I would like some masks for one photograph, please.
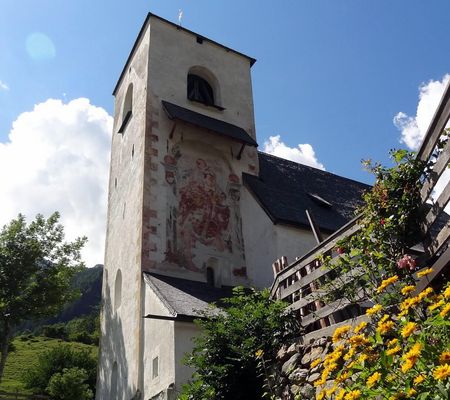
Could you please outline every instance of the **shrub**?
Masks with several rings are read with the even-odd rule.
[[[31,389],[39,393],[46,393],[47,388],[53,375],[59,373],[63,373],[64,369],[78,368],[85,371],[87,376],[86,383],[94,392],[96,383],[96,366],[97,362],[89,350],[83,349],[79,350],[68,344],[62,344],[41,354],[38,359],[38,363],[25,372],[23,380],[27,388]]]
[[[76,368],[66,368],[60,373],[53,374],[48,384],[47,391],[55,400],[89,400],[93,398],[93,391],[91,390],[86,382],[88,376],[85,369]]]
[[[298,327],[296,319],[290,313],[285,311],[285,303],[271,300],[269,290],[245,292],[243,288],[235,288],[233,297],[224,300],[226,307],[226,311],[211,316],[205,315],[205,319],[197,322],[202,329],[202,334],[194,339],[195,347],[186,360],[188,365],[197,369],[190,383],[184,387],[180,400],[190,400],[261,399],[265,391],[272,392],[271,382],[266,380],[264,372],[264,362],[274,358],[274,353],[282,344],[289,340],[294,332],[298,334]]]

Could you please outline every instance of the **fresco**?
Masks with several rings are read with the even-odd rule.
[[[219,157],[210,158],[192,154],[181,154],[180,149],[176,148],[171,153],[165,156],[164,161],[166,183],[169,188],[167,210],[167,226],[166,261],[191,271],[204,272],[209,259],[216,257],[240,271],[240,277],[245,269],[244,251],[241,227],[241,219],[239,210],[240,192],[240,186],[239,177],[235,175],[225,161]]]

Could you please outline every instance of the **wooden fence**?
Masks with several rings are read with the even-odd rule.
[[[364,309],[373,306],[364,295],[364,289],[357,296],[356,303],[343,298],[325,304],[321,299],[325,293],[319,289],[325,279],[332,280],[334,272],[321,267],[320,260],[322,255],[329,255],[333,259],[338,256],[336,246],[339,241],[356,233],[360,228],[357,221],[361,218],[357,217],[327,238],[310,251],[289,265],[283,256],[273,264],[275,276],[271,291],[272,297],[284,300],[289,303],[289,307],[296,312],[301,324],[307,332],[305,339],[330,335],[336,327],[354,318],[356,323],[365,319]],[[418,260],[421,266],[433,266],[433,273],[417,282],[417,291],[422,291],[435,277],[447,270],[450,263],[450,248],[444,249],[450,236],[450,220],[447,214],[443,214],[445,207],[450,199],[450,183],[447,183],[436,200],[431,197],[434,188],[449,164],[450,158],[450,140],[446,140],[444,129],[450,117],[450,82],[449,82],[434,115],[417,155],[418,159],[433,162],[432,170],[422,184],[421,199],[424,218],[420,221],[423,240],[419,247],[423,249]],[[339,277],[339,285],[356,278],[361,271],[357,269]]]

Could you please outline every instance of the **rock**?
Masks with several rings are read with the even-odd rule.
[[[310,372],[306,369],[297,368],[289,375],[289,379],[291,382],[300,383],[301,383],[307,380],[306,379],[309,373]]]
[[[317,380],[318,378],[319,380],[320,374],[318,373],[314,373],[310,375],[307,380],[311,383]]]
[[[285,361],[287,358],[287,348],[284,344],[278,351],[276,357],[277,359],[281,361]]]
[[[298,348],[296,344],[294,343],[287,349],[287,353],[290,357],[291,356],[296,353],[298,352]]]
[[[293,371],[295,368],[298,361],[300,357],[300,354],[296,353],[297,354],[292,355],[289,360],[284,363],[282,367],[282,373],[285,375],[289,375],[291,371]]]
[[[314,387],[310,384],[307,383],[301,386],[299,393],[301,399],[315,399],[315,391]]]
[[[313,347],[309,352],[305,354],[301,360],[301,363],[304,365],[309,364],[309,363],[322,355],[323,351],[322,347]]]
[[[313,347],[317,347],[319,346],[323,347],[327,344],[328,340],[326,337],[323,337],[318,339],[314,342],[312,344]]]
[[[298,393],[300,392],[301,388],[295,384],[290,387],[290,391],[294,396]]]

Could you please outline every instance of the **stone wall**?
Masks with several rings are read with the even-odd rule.
[[[300,338],[289,346],[285,345],[278,351],[273,369],[273,373],[275,377],[275,385],[277,388],[277,400],[311,400],[316,398],[316,389],[312,383],[321,377],[320,366],[311,368],[311,362],[319,358],[323,360],[327,354],[332,352],[334,348],[330,338],[322,337],[324,338],[314,339],[309,343],[305,345]],[[333,386],[333,381],[328,381],[325,387]]]

